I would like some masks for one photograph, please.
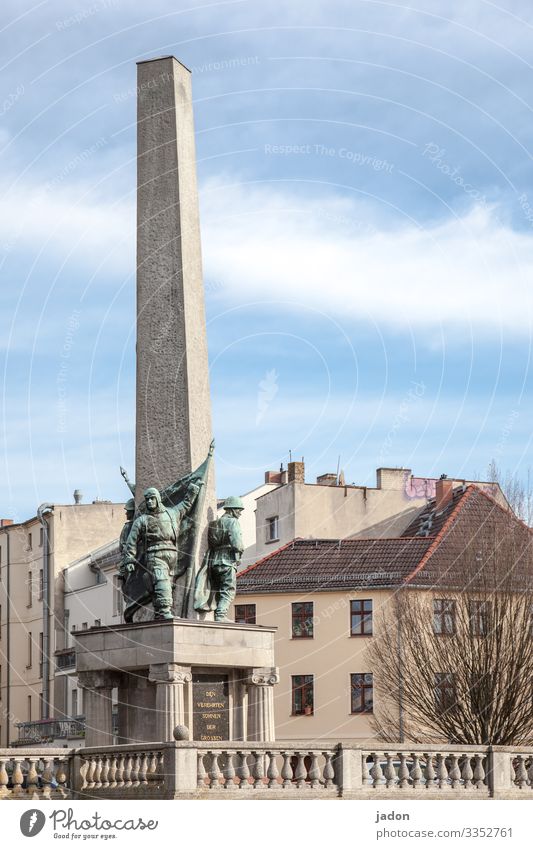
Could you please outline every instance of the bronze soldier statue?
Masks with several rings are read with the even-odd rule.
[[[121,570],[122,574],[132,573],[139,564],[144,569],[147,589],[152,600],[156,619],[173,619],[172,609],[173,601],[172,587],[174,578],[178,577],[178,542],[181,520],[194,504],[200,489],[198,484],[190,481],[184,499],[175,506],[165,506],[162,502],[160,491],[152,487],[145,491],[144,496],[146,512],[134,520],[125,542]]]
[[[241,497],[231,496],[224,501],[224,515],[211,522],[208,529],[208,550],[197,578],[195,600],[195,610],[200,611],[215,610],[214,621],[229,621],[228,616],[229,607],[235,596],[236,588],[236,574],[243,550],[243,544],[239,518],[244,508]]]

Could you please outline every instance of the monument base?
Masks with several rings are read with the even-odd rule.
[[[171,742],[176,726],[181,726],[181,738],[202,742],[243,741],[275,741],[273,685],[279,681],[278,671],[274,664],[274,628],[233,623],[172,619],[95,628],[76,633],[76,671],[79,683],[84,689],[87,746],[111,745],[113,741],[112,714],[112,689],[118,689],[118,743]]]

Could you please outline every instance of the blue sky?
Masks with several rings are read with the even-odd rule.
[[[0,263],[2,403],[1,514],[20,520],[33,514],[40,501],[69,502],[76,487],[89,499],[126,497],[118,467],[134,468],[135,146],[135,61],[172,53],[192,69],[219,495],[249,490],[262,480],[264,470],[304,455],[308,477],[336,469],[339,454],[347,481],[372,485],[377,465],[408,466],[418,475],[482,476],[493,456],[503,469],[525,475],[531,455],[531,347],[533,256],[533,10],[529,3],[421,0],[413,6],[372,0],[192,2],[100,0],[28,3],[6,0],[0,30]]]

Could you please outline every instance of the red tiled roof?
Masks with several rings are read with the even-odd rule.
[[[398,585],[416,566],[431,544],[431,540],[420,538],[400,539],[376,539],[320,540],[298,539],[269,555],[239,574],[237,578],[237,592],[241,594],[266,591],[271,592],[288,592],[296,590],[328,590],[361,586],[389,587]]]
[[[408,585],[414,587],[462,586],[471,579],[468,569],[481,574],[475,562],[476,539],[486,549],[496,539],[500,539],[512,529],[517,545],[518,558],[530,568],[523,552],[532,550],[533,532],[489,496],[473,485],[454,490],[452,499],[442,512],[435,513],[435,501],[429,502],[400,538],[328,540],[297,539],[258,561],[237,576],[237,593],[322,591],[357,587],[380,588]],[[471,586],[475,588],[475,575],[472,575]]]

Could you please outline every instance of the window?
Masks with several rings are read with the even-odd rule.
[[[279,540],[279,516],[274,516],[266,519],[267,525],[267,542]]]
[[[28,582],[27,580],[28,590],[27,607],[32,607],[33,593],[33,576],[31,571],[28,574]]]
[[[88,624],[87,622],[83,622],[81,627],[83,631],[88,629]]]
[[[372,636],[372,600],[367,599],[365,600],[351,600],[351,636]]]
[[[2,637],[2,607],[0,603],[0,640]]]
[[[96,619],[94,623],[94,627],[101,627],[101,621],[100,619]]]
[[[28,533],[27,542],[27,548],[30,552],[32,549],[32,532]]]
[[[30,668],[32,665],[32,633],[30,632],[28,633],[27,654],[27,668]]]
[[[43,673],[44,644],[43,634],[42,631],[39,635],[39,677],[42,677]]]
[[[298,675],[292,677],[292,715],[311,715],[314,711],[314,692],[313,675]]]
[[[292,603],[292,638],[313,638],[313,602],[301,602],[299,603]]]
[[[488,618],[490,611],[490,602],[486,602],[477,600],[473,600],[469,602],[469,609],[470,631],[473,636],[485,636],[488,631]]]
[[[373,713],[373,673],[353,673],[351,676],[351,713]]]
[[[31,722],[32,716],[32,704],[31,706],[32,699],[31,695],[27,695],[27,720]]]
[[[118,576],[114,576],[113,581],[113,616],[122,616],[123,610],[123,604],[122,581]]]
[[[434,633],[438,635],[453,635],[455,632],[455,601],[447,599],[435,599],[433,602],[433,625]]]
[[[44,579],[44,574],[42,569],[41,568],[39,575],[39,595],[38,597],[40,601],[43,597]]]
[[[39,546],[42,546],[43,544],[43,529],[44,528],[40,527],[39,536]]]
[[[256,624],[256,604],[235,604],[235,622],[242,624]]]
[[[441,672],[435,674],[435,702],[438,713],[445,712],[455,704],[456,698],[455,674],[451,673]]]
[[[79,715],[78,710],[78,690],[73,688],[71,697],[72,705],[72,710],[71,714],[73,718]]]

